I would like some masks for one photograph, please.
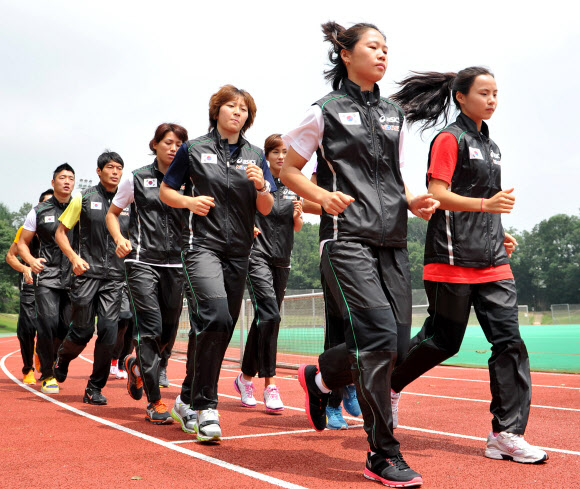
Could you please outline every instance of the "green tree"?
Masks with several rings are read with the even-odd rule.
[[[27,203],[22,204],[18,211],[14,212],[12,215],[12,224],[18,229],[24,222],[27,215],[33,207],[32,203],[25,202]]]
[[[16,231],[12,224],[13,214],[6,205],[0,203],[0,255],[1,259],[0,266],[0,312],[17,312],[18,300],[18,273],[9,266],[5,261],[5,257],[14,239]]]
[[[287,288],[290,289],[321,289],[319,269],[319,264],[320,260],[319,253],[319,224],[304,223],[300,232],[294,234],[294,246],[292,254],[292,266],[289,277]]]

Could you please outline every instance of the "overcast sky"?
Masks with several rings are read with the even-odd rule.
[[[24,201],[34,202],[40,192],[49,186],[53,168],[66,160],[75,168],[78,178],[92,178],[96,183],[96,158],[106,147],[122,155],[128,171],[153,161],[147,146],[157,125],[167,120],[185,125],[192,139],[207,132],[209,96],[227,82],[250,91],[258,106],[256,121],[246,137],[260,147],[268,134],[287,131],[299,123],[307,107],[332,89],[323,79],[328,45],[322,42],[320,23],[333,19],[346,26],[362,21],[375,23],[386,35],[389,48],[389,67],[380,87],[384,96],[395,92],[395,83],[412,70],[456,71],[471,65],[486,65],[495,72],[499,93],[498,109],[489,123],[491,136],[501,148],[503,188],[515,187],[516,207],[512,214],[504,217],[504,226],[529,230],[540,221],[558,213],[578,215],[580,171],[578,144],[580,35],[576,15],[569,11],[570,2],[460,2],[382,1],[283,2],[139,1],[0,1],[0,163],[6,180],[0,201],[16,211]],[[405,181],[414,193],[423,192],[428,145],[432,135],[411,134],[406,140]]]

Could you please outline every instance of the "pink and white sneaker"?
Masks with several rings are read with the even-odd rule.
[[[265,408],[266,412],[273,414],[280,413],[284,410],[284,406],[281,400],[278,388],[276,385],[269,385],[264,391],[264,400]]]
[[[245,407],[256,407],[257,402],[253,394],[254,387],[252,382],[247,383],[243,380],[241,372],[234,381],[234,386],[236,390],[241,396],[241,404]]]
[[[488,436],[485,456],[488,458],[502,460],[512,460],[515,462],[533,464],[544,462],[549,458],[547,453],[539,448],[531,445],[525,441],[523,435],[514,434],[503,431],[496,436],[491,431]]]

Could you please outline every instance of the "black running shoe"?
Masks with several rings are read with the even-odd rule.
[[[125,368],[128,375],[127,382],[127,390],[130,396],[135,400],[141,400],[143,393],[143,382],[141,376],[137,376],[134,370],[134,367],[137,367],[137,358],[128,356],[125,360]]]
[[[145,419],[149,421],[153,424],[171,424],[174,420],[167,408],[167,406],[161,399],[152,403],[149,403],[146,410],[146,417]]]
[[[421,475],[410,468],[403,458],[400,452],[395,457],[385,457],[378,454],[371,455],[370,449],[367,455],[367,457],[364,473],[365,478],[381,482],[384,485],[391,487],[416,487],[421,486],[423,482]]]
[[[328,403],[329,394],[323,394],[317,386],[315,382],[315,377],[319,368],[315,365],[300,365],[298,372],[298,377],[300,384],[306,393],[305,404],[305,409],[309,422],[316,431],[323,431],[326,427],[326,407]]]
[[[161,387],[168,388],[170,384],[167,376],[167,372],[166,367],[160,367],[159,372],[159,386]]]
[[[53,367],[53,374],[58,383],[62,383],[66,380],[68,373],[69,363],[65,362],[58,355]]]
[[[83,402],[88,404],[97,405],[106,405],[107,401],[106,397],[102,394],[100,389],[90,387],[86,387]]]

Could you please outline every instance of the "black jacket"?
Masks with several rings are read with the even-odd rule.
[[[282,267],[286,267],[290,266],[290,261],[294,239],[294,221],[293,217],[294,207],[293,202],[299,198],[296,194],[283,184],[279,179],[275,179],[277,190],[273,193],[274,201],[271,211],[266,217],[259,212],[256,213],[255,224],[261,231],[256,238],[252,250],[252,255],[257,254],[262,256],[269,263],[274,266]]]
[[[181,264],[181,250],[179,244],[179,239],[185,219],[185,210],[168,206],[159,200],[159,191],[164,175],[158,170],[157,159],[151,164],[133,171],[132,175],[134,186],[134,200],[131,206],[129,232],[132,250],[126,258],[155,265],[176,264]]]
[[[425,248],[424,263],[443,263],[466,267],[480,268],[505,264],[509,261],[504,245],[504,232],[501,221],[501,214],[459,211],[448,211],[437,209],[428,224]],[[480,133],[475,122],[461,112],[456,121],[441,131],[453,134],[458,142],[458,158],[449,190],[461,196],[477,198],[490,198],[501,190],[501,154],[497,145],[490,139],[487,125],[483,121]],[[432,155],[429,155],[429,168]]]
[[[189,225],[183,228],[182,243],[183,250],[190,250],[197,246],[212,250],[225,256],[237,257],[249,256],[254,239],[253,232],[254,221],[257,209],[256,204],[257,193],[254,183],[247,178],[245,169],[250,162],[263,168],[263,151],[240,136],[238,147],[231,156],[227,139],[220,139],[219,133],[214,129],[210,133],[186,142],[189,169],[186,193],[193,196],[204,195],[214,197],[216,206],[211,208],[206,217],[189,213]]]
[[[376,246],[405,247],[407,230],[407,204],[404,185],[399,166],[399,135],[405,118],[400,108],[388,100],[380,97],[379,89],[376,84],[373,92],[361,92],[360,87],[348,79],[344,79],[342,86],[315,103],[321,108],[324,121],[324,132],[322,140],[322,149],[317,149],[317,184],[328,191],[340,191],[356,199],[338,216],[332,216],[323,210],[320,228],[320,240],[334,239],[363,242]]]
[[[82,208],[79,221],[74,228],[74,243],[73,247],[79,256],[89,264],[90,268],[83,275],[90,278],[120,280],[124,279],[124,259],[117,258],[116,251],[116,246],[107,228],[105,218],[116,192],[108,192],[100,183],[82,192]],[[119,217],[119,221],[122,235],[127,235],[128,227],[128,217],[124,211]]]
[[[35,285],[51,288],[62,289],[66,289],[70,288],[71,280],[72,266],[70,262],[60,249],[55,240],[55,233],[60,223],[59,218],[70,202],[60,203],[54,196],[49,199],[37,205],[34,209],[36,213],[36,235],[39,241],[39,245],[37,257],[46,259],[43,270],[35,276]],[[69,241],[73,243],[73,233],[71,229],[67,234]]]

